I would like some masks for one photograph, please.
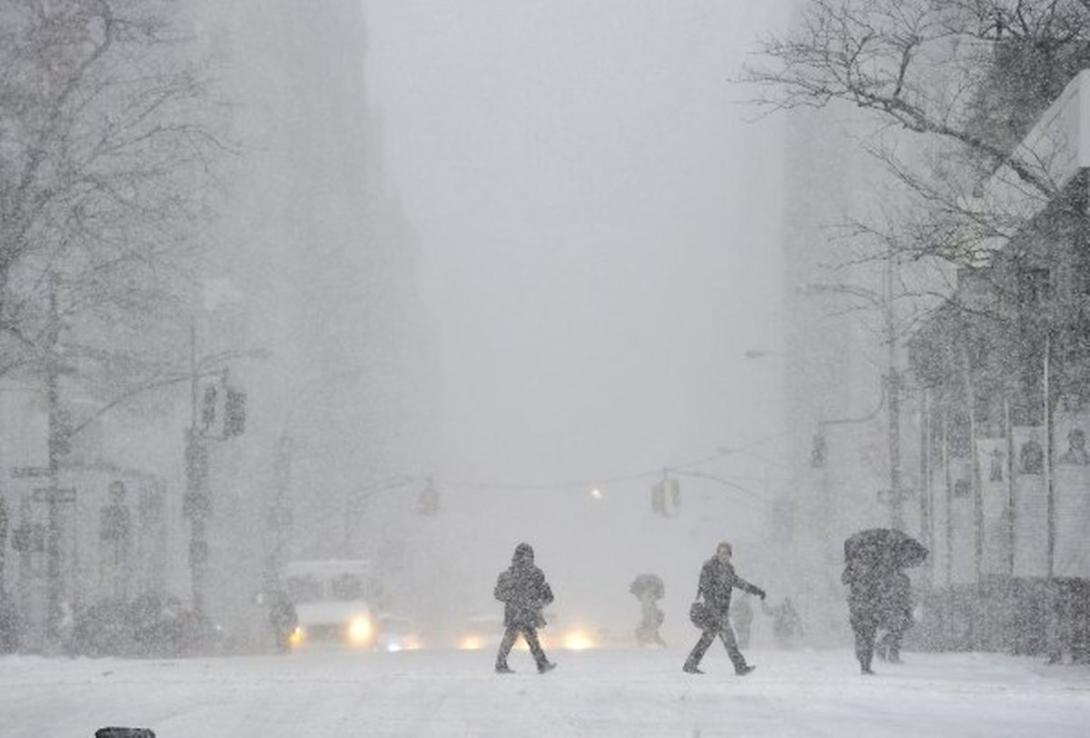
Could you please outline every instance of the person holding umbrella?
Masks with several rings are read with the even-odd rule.
[[[664,597],[664,582],[657,574],[642,574],[637,576],[630,586],[629,591],[638,598],[641,608],[641,621],[635,632],[636,640],[638,645],[655,645],[662,646],[666,645],[659,631],[664,619],[664,614],[656,602]]]
[[[851,625],[855,641],[855,652],[862,674],[869,675],[874,673],[871,667],[875,650],[875,639],[886,610],[886,594],[894,590],[907,578],[901,569],[922,563],[929,552],[919,542],[900,531],[891,529],[872,529],[857,533],[847,539],[844,544],[845,564],[842,581],[849,589],[848,600]]]

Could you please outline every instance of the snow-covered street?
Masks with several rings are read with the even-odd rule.
[[[1085,736],[1090,718],[1090,669],[1083,667],[1043,667],[1038,660],[986,654],[908,655],[905,666],[881,666],[877,677],[861,678],[849,651],[749,651],[759,670],[744,679],[735,677],[721,649],[710,652],[704,663],[706,676],[682,675],[680,650],[555,652],[560,667],[546,677],[535,674],[528,655],[517,651],[511,661],[518,674],[505,677],[491,673],[491,652],[314,653],[289,656],[162,661],[46,660],[35,657],[0,658],[0,736],[91,736],[96,728],[112,724],[152,728],[160,738],[194,737],[269,738],[328,735],[339,736],[750,736]]]

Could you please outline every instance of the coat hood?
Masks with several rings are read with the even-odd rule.
[[[531,545],[527,543],[520,543],[515,549],[512,559],[512,564],[516,566],[532,566],[534,563],[534,551]]]

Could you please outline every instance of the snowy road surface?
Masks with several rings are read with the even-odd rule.
[[[744,679],[734,676],[720,648],[708,653],[704,677],[681,674],[682,651],[618,651],[554,652],[559,669],[542,677],[533,672],[528,654],[517,651],[510,662],[520,673],[505,677],[491,674],[491,652],[325,653],[174,661],[48,660],[32,657],[0,657],[0,736],[26,738],[35,736],[83,738],[105,724],[152,727],[160,738],[296,738],[306,736],[677,736],[681,738],[724,736],[1085,736],[1090,734],[1090,670],[1085,667],[1044,667],[1036,660],[984,654],[907,655],[908,665],[882,667],[878,677],[860,677],[848,651],[812,652],[749,651],[759,670]]]

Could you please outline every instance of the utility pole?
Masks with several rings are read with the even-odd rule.
[[[188,378],[190,383],[190,423],[185,432],[185,460],[186,490],[182,513],[190,522],[189,560],[192,588],[193,609],[199,614],[205,614],[207,586],[207,567],[209,558],[208,523],[212,515],[212,504],[209,483],[209,456],[207,440],[211,439],[223,441],[243,433],[245,425],[245,395],[224,385],[223,434],[218,436],[207,436],[199,395],[201,377],[220,374],[226,380],[226,370],[209,368],[235,359],[250,358],[268,358],[269,352],[263,349],[229,350],[198,358],[197,343],[197,318],[193,316],[190,326],[190,349]],[[232,395],[240,398],[239,402],[232,406]]]
[[[47,595],[46,600],[46,638],[48,643],[55,643],[59,635],[58,630],[62,597],[61,562],[60,542],[61,538],[59,502],[59,478],[61,447],[61,435],[64,431],[59,404],[59,364],[57,354],[60,332],[60,321],[57,298],[56,274],[51,272],[49,276],[49,324],[47,332],[46,383],[48,415],[48,476],[49,484],[47,494],[48,517],[46,537],[46,551],[47,555],[46,576]]]
[[[888,443],[890,494],[890,527],[898,530],[904,530],[904,499],[901,478],[900,408],[901,376],[897,368],[897,347],[893,295],[894,257],[890,254],[885,263],[885,293],[882,302],[885,338],[887,345],[887,373],[886,377],[888,405]]]
[[[189,561],[191,576],[193,607],[198,614],[204,614],[207,565],[208,558],[207,523],[211,513],[211,505],[208,487],[208,451],[201,438],[198,413],[199,369],[197,358],[196,333],[196,319],[193,318],[190,327],[190,384],[191,406],[190,425],[186,432],[185,446],[186,493],[183,509],[185,516],[190,520],[191,532],[189,548]]]

